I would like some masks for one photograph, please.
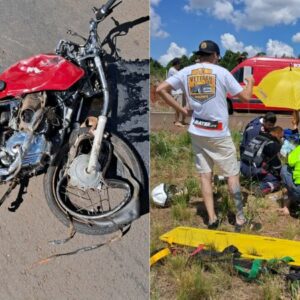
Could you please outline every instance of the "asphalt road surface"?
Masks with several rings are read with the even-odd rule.
[[[18,188],[14,191],[0,209],[0,238],[1,242],[0,259],[0,299],[129,299],[149,299],[149,214],[145,214],[133,224],[130,230],[122,239],[92,251],[78,253],[74,255],[58,257],[40,264],[35,263],[53,254],[71,251],[87,246],[91,246],[109,240],[112,236],[90,236],[78,234],[65,245],[50,245],[48,241],[68,237],[69,231],[51,213],[45,202],[42,186],[42,176],[31,179],[24,201],[15,212],[8,211],[8,206],[16,199]],[[0,40],[0,71],[20,59],[39,53],[52,53],[59,39],[70,38],[66,33],[69,28],[84,36],[88,31],[88,22],[92,15],[91,7],[100,7],[105,1],[80,0],[1,0],[0,5]],[[125,60],[148,59],[149,23],[146,18],[149,14],[149,2],[141,0],[124,0],[115,10],[113,16],[122,29],[121,33],[110,32],[118,35],[116,47],[120,56]],[[114,25],[114,21],[109,18],[100,25],[99,34],[103,41]],[[7,187],[1,186],[0,193],[4,193]],[[111,52],[111,45],[107,44],[106,49]]]

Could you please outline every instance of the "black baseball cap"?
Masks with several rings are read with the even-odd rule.
[[[206,54],[210,54],[215,53],[219,56],[220,54],[220,50],[218,45],[214,42],[210,40],[205,40],[201,42],[199,46],[199,50],[196,52],[194,53],[197,55],[201,55],[202,53]]]
[[[174,66],[180,64],[180,59],[178,58],[174,58],[171,63],[173,67]]]

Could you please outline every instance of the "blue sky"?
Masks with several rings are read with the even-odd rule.
[[[300,0],[183,0],[150,0],[151,24],[151,57],[159,61],[164,65],[173,58],[184,54],[188,56],[197,49],[201,40],[209,39],[217,42],[221,49],[222,56],[228,48],[233,51],[247,51],[250,57],[261,51],[265,52],[270,56],[281,56],[284,54],[288,56],[298,56],[300,53]]]

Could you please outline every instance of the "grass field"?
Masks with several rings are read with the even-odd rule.
[[[179,248],[176,255],[171,255],[151,268],[151,299],[296,299],[300,299],[299,283],[288,283],[281,275],[262,274],[257,281],[248,282],[239,275],[228,262],[219,263],[215,262],[200,262],[196,260],[189,261],[189,255],[193,249],[185,248]],[[151,189],[161,183],[174,184],[180,189],[184,189],[189,192],[173,198],[170,206],[166,208],[158,208],[151,204],[151,254],[164,247],[164,243],[159,240],[159,236],[177,226],[188,226],[202,228],[206,228],[207,217],[199,185],[199,179],[195,169],[190,138],[187,133],[176,134],[166,131],[151,133]],[[262,224],[261,231],[257,232],[245,231],[251,233],[295,240],[300,240],[300,224],[298,218],[279,215],[277,210],[280,206],[281,191],[262,198],[256,198],[251,194],[252,186],[247,182],[242,180],[246,216],[252,220]],[[234,207],[225,183],[219,183],[214,185],[214,195],[217,212],[222,221],[220,230],[233,231]],[[237,146],[241,135],[237,132],[232,132],[234,140]]]

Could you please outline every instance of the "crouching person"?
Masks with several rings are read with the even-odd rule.
[[[254,190],[256,197],[261,197],[269,193],[276,191],[280,188],[281,182],[280,172],[281,168],[281,162],[279,157],[280,151],[282,145],[283,131],[282,127],[276,126],[277,127],[271,128],[269,132],[262,132],[256,137],[254,137],[246,147],[241,155],[241,162],[240,169],[243,176],[252,180],[259,181],[259,186]]]
[[[284,199],[284,207],[280,210],[285,214],[290,214],[290,208],[291,204],[300,204],[300,144],[293,150],[292,150],[288,156],[288,164],[283,166],[281,171],[281,175],[283,183],[287,190],[287,198]]]

